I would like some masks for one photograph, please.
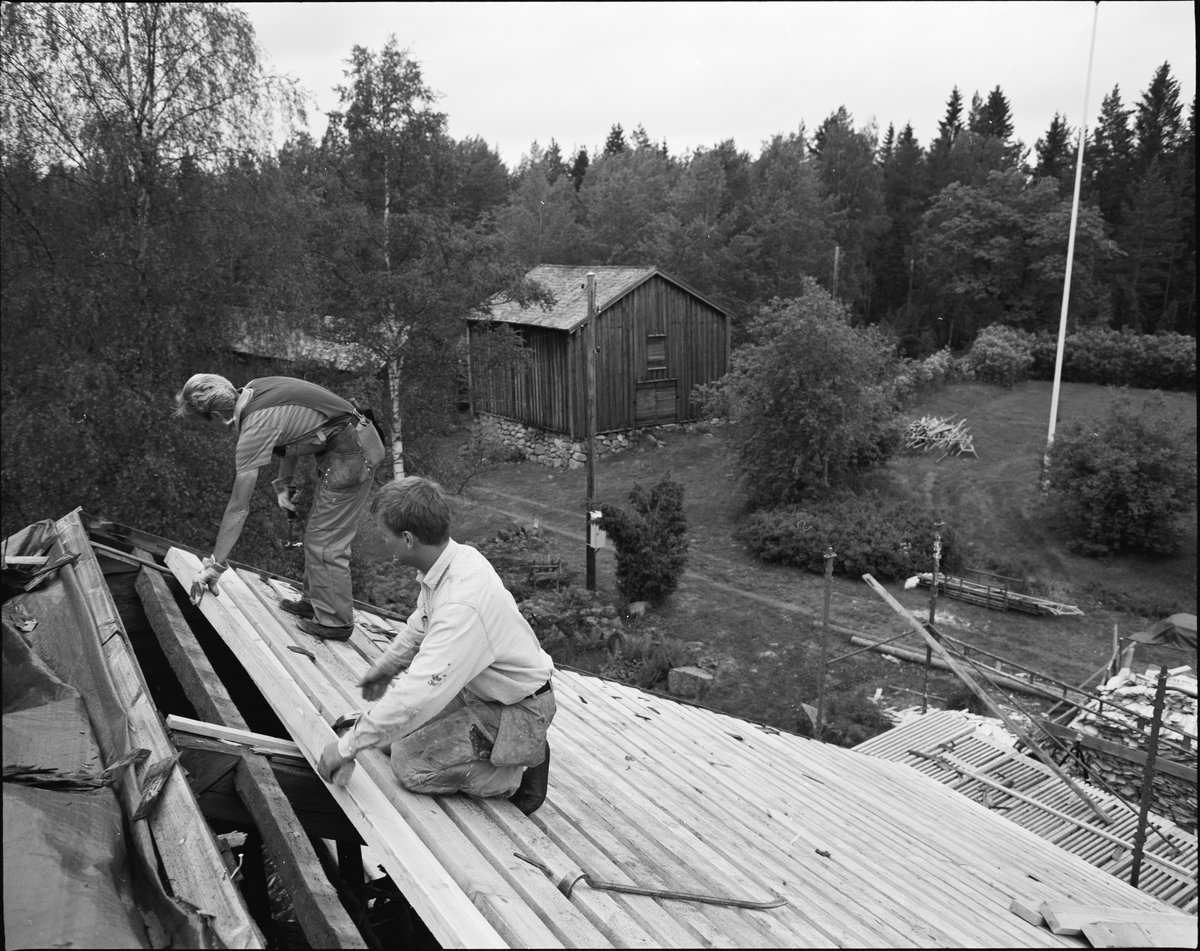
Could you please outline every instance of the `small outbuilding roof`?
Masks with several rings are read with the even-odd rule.
[[[477,322],[485,320],[562,330],[573,331],[587,320],[587,274],[595,273],[597,313],[601,312],[656,275],[680,287],[722,313],[727,314],[726,310],[685,283],[652,266],[591,266],[539,265],[528,272],[527,278],[540,284],[554,296],[555,304],[549,310],[538,305],[522,306],[517,302],[495,299],[489,316],[470,318]]]

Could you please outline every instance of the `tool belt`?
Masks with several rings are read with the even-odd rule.
[[[383,459],[385,455],[382,444],[372,424],[364,416],[344,422],[327,437],[326,450],[315,455],[323,485],[330,489],[344,489],[358,486],[372,477],[375,468]]]

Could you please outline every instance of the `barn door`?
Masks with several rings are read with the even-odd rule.
[[[636,384],[636,407],[635,426],[640,427],[677,421],[677,379],[651,381]]]

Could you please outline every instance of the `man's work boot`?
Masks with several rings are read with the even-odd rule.
[[[283,599],[279,602],[279,606],[285,611],[296,616],[310,619],[315,618],[315,613],[311,603],[307,600],[303,599]]]
[[[510,797],[510,801],[528,817],[542,805],[547,795],[550,758],[550,747],[546,741],[544,760],[540,764],[526,768],[518,790]]]
[[[314,620],[302,619],[298,623],[298,627],[304,632],[325,640],[346,641],[350,639],[354,629],[353,624],[341,626],[329,626],[321,624]]]

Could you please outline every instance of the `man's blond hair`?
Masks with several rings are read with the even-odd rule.
[[[231,416],[237,400],[237,390],[229,380],[219,375],[207,373],[198,373],[189,378],[175,398],[176,408],[174,415],[182,418],[193,417],[211,421],[217,411],[224,416]]]

